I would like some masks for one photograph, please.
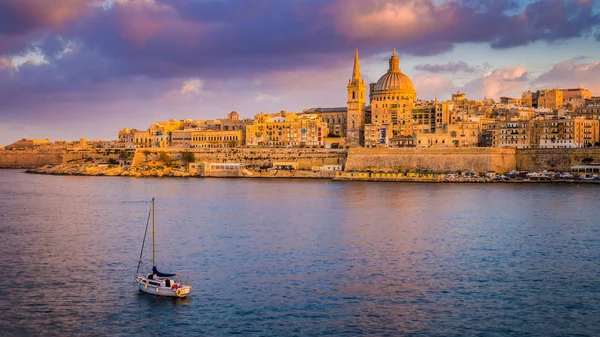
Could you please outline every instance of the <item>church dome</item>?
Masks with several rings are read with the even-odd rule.
[[[416,97],[416,91],[412,82],[408,76],[401,72],[399,65],[399,60],[395,50],[395,48],[393,54],[389,62],[390,66],[388,72],[381,77],[374,86],[372,95],[376,96],[381,95],[389,95],[407,97],[414,100]]]

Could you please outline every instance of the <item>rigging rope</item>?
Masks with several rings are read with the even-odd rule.
[[[145,230],[144,237],[141,250],[137,268],[136,273],[136,278],[139,271],[139,269],[142,262],[142,256],[145,243],[146,236],[151,214],[152,209],[150,209],[147,220],[147,222]]]

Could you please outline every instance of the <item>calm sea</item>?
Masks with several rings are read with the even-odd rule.
[[[600,336],[600,186],[535,184],[529,185],[354,183],[317,180],[207,179],[149,179],[29,175],[17,170],[0,170],[0,250],[3,286],[0,292],[0,336],[138,335],[177,336],[191,335],[296,336],[334,335],[447,336]],[[188,299],[165,299],[138,292],[133,280],[152,196],[156,198],[157,258],[160,271],[176,271],[195,286]],[[143,271],[151,269],[151,250],[145,250]]]

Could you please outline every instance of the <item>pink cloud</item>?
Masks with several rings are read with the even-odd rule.
[[[472,94],[474,99],[482,99],[484,96],[490,98],[496,99],[501,96],[511,96],[520,97],[521,93],[529,87],[528,74],[528,69],[522,66],[507,66],[489,72],[478,78],[466,84],[463,89],[468,93]]]
[[[142,46],[148,43],[151,39],[159,37],[161,41],[169,41],[169,43],[179,46],[185,46],[193,43],[197,43],[200,39],[204,22],[185,21],[181,18],[179,12],[174,8],[167,4],[159,2],[155,0],[116,0],[113,10],[115,11],[117,20],[117,27],[121,36],[132,43],[137,46]]]
[[[83,15],[90,10],[90,0],[54,0],[50,1],[46,0],[5,0],[3,4],[3,9],[15,20],[12,29],[18,31],[27,31],[34,28],[51,27],[57,27],[61,26],[67,22]]]
[[[537,86],[556,87],[584,87],[591,91],[596,95],[600,93],[600,83],[598,80],[600,77],[600,62],[590,63],[577,63],[573,60],[566,60],[556,64],[548,71],[539,76],[534,82]]]
[[[412,78],[414,86],[417,91],[418,97],[422,99],[429,100],[433,99],[436,97],[441,100],[446,99],[450,96],[452,92],[456,91],[456,88],[450,79],[440,76],[432,76],[428,75],[418,74]]]
[[[14,64],[12,60],[6,57],[0,57],[0,70],[7,70],[12,69],[14,68]]]

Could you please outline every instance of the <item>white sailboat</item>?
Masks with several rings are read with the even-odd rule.
[[[136,275],[136,282],[140,291],[159,296],[175,297],[182,298],[187,296],[192,290],[192,285],[185,285],[179,278],[177,274],[163,273],[157,271],[155,253],[155,236],[154,205],[155,199],[152,198],[151,214],[152,220],[152,242],[153,262],[152,273],[145,275],[139,272],[140,266],[142,261],[142,257],[148,226],[148,221],[147,223]],[[148,219],[150,221],[150,213]]]

